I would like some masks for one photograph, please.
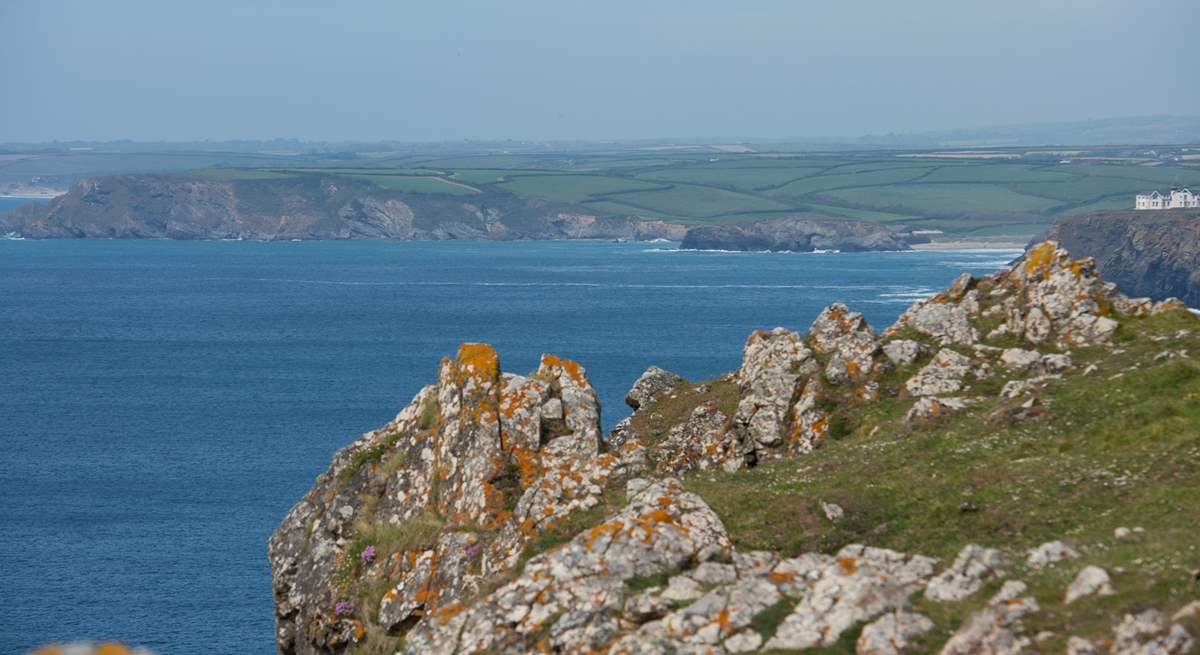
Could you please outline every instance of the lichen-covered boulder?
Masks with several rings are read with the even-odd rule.
[[[943,294],[920,302],[911,306],[885,334],[889,336],[898,332],[904,327],[910,327],[932,338],[941,345],[970,345],[979,340],[978,332],[971,323],[970,315],[964,307],[949,301]]]
[[[641,374],[625,397],[625,403],[635,410],[639,409],[647,404],[657,395],[675,388],[684,378],[656,366],[650,366]]]
[[[279,651],[298,654],[337,651],[364,637],[366,623],[377,620],[382,629],[395,631],[452,611],[459,601],[476,590],[481,580],[514,567],[525,544],[570,513],[595,506],[609,479],[624,472],[629,459],[599,450],[599,403],[583,368],[571,361],[545,354],[537,372],[525,377],[501,372],[496,351],[486,344],[463,344],[455,357],[442,360],[436,384],[424,387],[394,420],[338,452],[308,494],[289,512],[269,541]],[[641,448],[635,437],[624,450]],[[371,589],[387,589],[380,600]]]
[[[984,608],[967,619],[942,648],[941,655],[978,655],[984,653],[999,655],[1016,655],[1035,652],[1031,638],[1016,635],[1011,627],[1022,618],[1040,609],[1034,598],[1019,596],[1028,589],[1024,582],[1008,580]]]
[[[742,393],[733,421],[733,428],[742,453],[751,457],[760,449],[777,447],[783,442],[791,407],[801,382],[816,370],[817,365],[812,352],[799,334],[780,328],[768,331],[757,331],[751,334],[744,348],[743,362],[736,378]]]
[[[925,590],[925,598],[936,601],[956,601],[964,599],[978,591],[985,581],[992,578],[1002,576],[1007,562],[1001,553],[996,549],[984,548],[975,544],[968,544],[958,554],[954,562],[946,569],[931,580]]]
[[[808,588],[794,609],[783,621],[764,648],[771,649],[801,649],[832,645],[851,626],[885,611],[904,607],[909,595],[921,586],[932,572],[934,560],[921,556],[910,556],[888,550],[854,545],[843,548],[830,564],[808,576]]]
[[[905,389],[910,396],[933,396],[957,392],[963,389],[966,377],[971,371],[971,361],[968,357],[948,348],[943,348],[935,356],[933,360],[905,383]]]
[[[744,462],[738,453],[736,440],[730,430],[729,419],[712,400],[696,406],[686,421],[671,428],[665,441],[651,449],[657,472],[668,475],[677,474],[692,470],[707,470],[711,469],[734,470],[742,467]]]
[[[463,611],[421,624],[408,633],[403,650],[407,653],[452,652],[526,652],[540,648],[571,652],[596,651],[616,637],[624,607],[625,582],[634,578],[655,575],[698,562],[730,560],[732,548],[720,520],[699,497],[683,490],[677,481],[668,479],[650,485],[632,498],[627,506],[611,519],[581,533],[565,545],[531,559],[519,577],[482,598]]]
[[[831,355],[826,371],[827,380],[835,384],[842,384],[863,378],[871,374],[874,368],[874,358],[879,349],[879,341],[874,331],[859,312],[854,312],[841,303],[834,303],[823,310],[814,321],[810,329],[813,347],[817,353]]]

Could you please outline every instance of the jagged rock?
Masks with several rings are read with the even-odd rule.
[[[955,397],[923,397],[918,399],[906,414],[906,421],[912,423],[936,418],[964,410],[972,403],[972,399]]]
[[[1036,568],[1041,568],[1045,566],[1069,559],[1075,559],[1080,556],[1075,550],[1061,541],[1058,540],[1044,543],[1030,551],[1026,561],[1026,565]]]
[[[814,351],[823,354],[833,354],[826,368],[826,377],[832,384],[844,384],[870,374],[874,366],[874,357],[879,349],[879,343],[876,335],[860,313],[851,311],[843,303],[834,303],[823,310],[814,321],[810,329]]]
[[[933,622],[922,615],[902,610],[897,610],[885,614],[864,627],[856,643],[856,655],[899,655],[909,649],[911,641],[925,634],[934,628]]]
[[[1018,348],[1005,348],[1000,357],[1001,363],[1007,368],[1023,372],[1028,370],[1041,359],[1041,355],[1037,351]]]
[[[658,587],[653,587],[633,596],[626,601],[624,608],[624,616],[637,623],[644,623],[651,620],[660,618],[670,611],[672,606],[670,600],[661,594],[662,589]]]
[[[317,652],[361,638],[362,617],[377,609],[381,624],[391,627],[432,616],[472,591],[482,577],[514,566],[526,542],[566,514],[596,505],[608,478],[625,469],[627,458],[598,452],[599,405],[581,366],[550,355],[544,356],[538,372],[528,378],[501,372],[495,350],[485,344],[463,344],[455,358],[442,360],[436,385],[425,386],[393,421],[338,452],[308,494],[290,511],[269,541],[269,551],[276,607],[277,639],[281,650],[300,654]],[[391,588],[377,608],[355,606],[350,616],[332,611],[343,592],[339,578],[357,553],[346,550],[360,532],[372,525],[398,526],[410,521],[423,521],[429,539],[407,551],[390,551],[385,543],[378,543],[377,564],[367,574],[390,582]],[[497,531],[495,539],[484,546],[472,532],[452,529],[459,524]],[[635,437],[623,449],[636,451],[640,444]]]
[[[920,556],[909,556],[890,550],[853,545],[842,548],[832,563],[816,572],[807,590],[795,608],[783,621],[764,648],[771,649],[801,649],[834,644],[846,629],[881,612],[902,607],[910,594],[922,584],[932,572],[934,560]]]
[[[1127,614],[1115,630],[1111,651],[1115,655],[1182,655],[1191,651],[1195,643],[1192,637],[1183,627],[1176,624],[1168,626],[1166,618],[1156,609],[1148,609],[1136,615]]]
[[[556,391],[562,404],[565,423],[571,433],[568,438],[555,438],[553,446],[579,453],[596,453],[599,447],[599,428],[600,406],[598,398],[587,377],[586,371],[576,362],[545,353],[534,376],[542,380],[547,380]]]
[[[918,342],[911,340],[901,339],[887,342],[883,344],[882,349],[883,353],[893,365],[900,366],[906,366],[915,362],[921,356],[924,347]]]
[[[635,410],[647,405],[656,395],[675,388],[684,378],[655,366],[650,366],[636,381],[625,397],[625,403]]]
[[[947,289],[946,294],[952,301],[959,302],[976,283],[976,279],[969,273],[964,272],[957,277]]]
[[[978,333],[970,322],[970,317],[966,309],[956,304],[947,303],[945,297],[939,296],[915,304],[909,308],[885,334],[894,334],[902,327],[909,326],[924,334],[934,338],[940,345],[969,345],[978,341]]]
[[[736,441],[730,430],[729,420],[714,401],[708,401],[696,407],[685,422],[671,428],[666,439],[652,450],[657,472],[665,474],[676,474],[691,470],[705,470],[712,469],[735,470],[743,465],[744,461],[739,455]]]
[[[1015,293],[1004,302],[1007,312],[1006,329],[1008,333],[1020,335],[1032,343],[1052,342],[1061,347],[1094,345],[1109,340],[1119,324],[1108,315],[1114,310],[1130,309],[1134,307],[1125,296],[1116,291],[1115,285],[1103,281],[1096,275],[1094,259],[1088,258],[1071,260],[1067,252],[1051,240],[1032,247],[1011,270],[997,279],[998,283],[1011,288]]]
[[[1027,590],[1025,583],[1018,581],[1008,581],[983,609],[969,617],[941,649],[941,655],[1015,655],[1034,652],[1031,640],[1026,637],[1017,637],[1010,627],[1025,616],[1039,609],[1037,602],[1031,597],[1018,597]]]
[[[1110,595],[1114,593],[1109,576],[1104,569],[1094,565],[1083,568],[1067,589],[1064,602],[1068,604],[1082,597],[1096,594],[1103,595]]]
[[[822,445],[829,436],[830,424],[830,414],[818,405],[823,391],[819,381],[811,378],[804,386],[799,398],[792,410],[793,422],[787,441],[786,448],[789,455],[796,455],[811,452]]]
[[[780,600],[781,594],[773,584],[763,579],[750,578],[728,585],[720,586],[704,594],[682,609],[669,613],[660,620],[643,625],[637,632],[628,635],[614,645],[613,652],[638,652],[642,644],[667,642],[668,652],[691,647],[712,647],[749,625],[753,617]]]
[[[944,347],[935,356],[932,362],[924,367],[905,383],[905,389],[911,396],[931,396],[957,392],[963,388],[964,379],[971,370],[970,358]]]
[[[733,430],[738,441],[740,453],[752,458],[757,449],[780,446],[786,433],[789,410],[797,391],[800,380],[814,372],[817,366],[810,350],[804,344],[800,335],[780,328],[769,331],[757,331],[751,334],[745,346],[742,365],[737,378],[742,394],[733,422]]]
[[[732,548],[719,519],[697,495],[684,491],[677,481],[669,478],[652,484],[630,500],[628,505],[611,519],[575,536],[569,543],[529,560],[519,577],[482,598],[463,611],[417,625],[407,634],[402,653],[503,651],[527,652],[538,639],[547,639],[549,648],[574,652],[597,650],[617,634],[624,582],[638,576],[648,576],[679,568],[686,564],[731,558]]]
[[[1023,380],[1009,380],[1005,385],[1000,392],[999,396],[1004,399],[1015,399],[1029,392],[1032,386],[1029,381]]]
[[[986,548],[973,544],[968,544],[958,554],[952,565],[930,581],[924,592],[926,598],[937,601],[957,601],[974,594],[982,585],[985,580],[1003,575],[1003,568],[1007,563],[998,550]]]

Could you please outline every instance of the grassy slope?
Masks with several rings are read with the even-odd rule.
[[[573,204],[582,212],[657,217],[690,224],[728,222],[799,213],[900,223],[945,230],[952,237],[991,235],[1033,236],[1060,215],[1104,208],[1128,207],[1134,190],[1178,184],[1200,186],[1200,167],[1179,165],[1059,164],[1046,153],[1033,161],[915,159],[888,152],[782,155],[716,153],[709,151],[616,149],[611,152],[558,152],[438,157],[434,156],[371,157],[341,161],[271,155],[204,153],[122,154],[89,153],[38,155],[0,161],[0,182],[43,176],[58,178],[127,172],[174,171],[204,179],[235,180],[311,174],[369,179],[386,188],[413,193],[457,195],[497,191]]]
[[[987,418],[1000,401],[995,397],[1008,375],[977,383],[973,392],[992,398],[971,410],[930,425],[910,426],[903,419],[913,400],[896,396],[905,379],[929,359],[888,375],[879,402],[841,410],[842,435],[808,457],[771,462],[741,473],[695,473],[685,477],[685,485],[705,498],[720,515],[738,548],[777,550],[786,556],[814,550],[830,553],[849,543],[862,543],[935,556],[948,561],[968,542],[1000,547],[1016,560],[1009,577],[1027,581],[1043,610],[1025,621],[1029,635],[1044,629],[1057,633],[1044,652],[1062,652],[1068,634],[1107,639],[1117,616],[1149,606],[1171,611],[1200,595],[1191,575],[1200,565],[1200,360],[1200,321],[1184,311],[1156,317],[1124,320],[1114,346],[1074,350],[1075,370],[1038,395],[1047,416],[1023,421]],[[730,380],[716,380],[705,394],[683,393],[658,401],[635,418],[635,428],[653,444],[705,398],[715,398],[731,412],[737,399]],[[1000,584],[995,582],[967,602],[942,604],[914,598],[914,605],[939,625],[923,646],[933,649]],[[1108,569],[1118,594],[1064,605],[1061,596],[1075,574],[1087,563]],[[1082,553],[1082,559],[1034,571],[1023,566],[1024,551],[1051,539],[1064,539]],[[835,502],[846,510],[846,519],[836,524],[823,518],[820,502]],[[1113,529],[1140,526],[1147,531],[1129,542],[1114,539]],[[1193,358],[1152,360],[1166,348],[1187,350]],[[851,638],[829,652],[853,652]],[[1093,362],[1099,371],[1086,376],[1080,371]],[[1178,340],[1173,335],[1184,328],[1192,333]]]

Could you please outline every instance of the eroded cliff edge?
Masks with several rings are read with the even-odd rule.
[[[197,180],[171,175],[130,175],[88,179],[73,186],[68,193],[47,204],[31,204],[0,215],[0,233],[30,238],[130,238],[300,240],[367,239],[423,240],[436,239],[563,239],[596,238],[640,240],[683,238],[684,227],[673,223],[629,217],[591,215],[574,207],[498,193],[458,196],[393,191],[350,178],[309,175],[280,179]]]
[[[1104,212],[1061,219],[1049,230],[1049,238],[1057,240],[1073,254],[1095,258],[1099,273],[1128,293],[1159,299],[1173,296],[1179,298],[1192,307],[1200,307],[1200,210],[1178,210]]]
[[[964,274],[946,291],[918,303],[881,334],[841,303],[824,309],[806,335],[780,328],[751,333],[738,372],[696,383],[652,367],[637,381],[626,400],[637,411],[601,440],[598,403],[583,366],[548,354],[528,376],[506,373],[489,345],[465,343],[395,420],[342,449],[269,540],[280,653],[583,652],[637,653],[792,651],[879,653],[1191,653],[1200,624],[1194,527],[1200,519],[1200,379],[1200,322],[1177,302],[1127,298],[1097,276],[1092,260],[1073,260],[1053,242],[1034,247],[1011,269],[978,279]]]
[[[899,251],[912,249],[910,244],[926,241],[905,228],[899,228],[863,221],[786,217],[733,224],[696,226],[687,229],[680,248],[698,250],[801,252],[832,250],[851,252],[862,251]]]

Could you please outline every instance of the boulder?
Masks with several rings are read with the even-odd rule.
[[[1069,604],[1083,597],[1093,595],[1110,595],[1114,593],[1109,575],[1104,569],[1094,565],[1083,568],[1067,589],[1064,602]]]
[[[884,614],[864,627],[856,643],[856,655],[898,655],[910,649],[912,641],[935,628],[933,622],[922,615],[904,610],[896,610]]]
[[[802,380],[815,371],[817,366],[811,350],[806,346],[800,335],[781,328],[768,331],[757,331],[751,334],[744,348],[743,361],[737,377],[742,396],[733,419],[733,430],[739,445],[740,452],[752,459],[759,449],[779,446],[783,441],[792,404]]]
[[[1003,568],[1007,563],[999,551],[974,544],[969,544],[960,551],[952,565],[931,580],[923,593],[927,599],[938,601],[957,601],[976,593],[986,580],[1004,575]]]
[[[1073,548],[1058,540],[1044,543],[1037,547],[1030,550],[1026,562],[1029,567],[1040,568],[1065,560],[1078,558],[1079,554]]]
[[[671,390],[683,381],[682,377],[655,366],[651,366],[641,374],[625,397],[625,401],[632,409],[637,410],[649,403],[656,395]]]
[[[679,569],[696,562],[730,560],[733,550],[720,520],[697,495],[684,491],[676,480],[666,479],[649,485],[630,500],[627,506],[611,519],[581,533],[565,545],[530,559],[517,578],[474,602],[469,608],[417,625],[407,634],[401,653],[509,651],[529,651],[543,638],[552,650],[574,652],[597,651],[617,635],[619,617],[624,613],[623,590],[627,580]]]
[[[964,388],[964,379],[971,370],[971,362],[969,358],[953,350],[943,348],[935,356],[933,360],[905,383],[905,389],[911,396],[933,396],[956,392]]]
[[[1025,583],[1018,581],[1008,581],[983,609],[970,616],[940,650],[941,655],[977,655],[983,653],[1013,655],[1036,652],[1030,639],[1026,637],[1019,637],[1012,631],[1011,626],[1030,613],[1038,611],[1039,606],[1033,597],[1020,597],[1026,590]]]
[[[922,353],[923,347],[919,342],[905,339],[901,339],[885,342],[882,347],[883,353],[892,364],[898,366],[905,366],[910,365],[916,361]]]

